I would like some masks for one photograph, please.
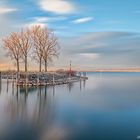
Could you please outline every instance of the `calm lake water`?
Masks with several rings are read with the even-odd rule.
[[[140,73],[89,73],[88,76],[90,78],[86,81],[78,82],[67,85],[61,85],[53,87],[31,88],[26,89],[22,88],[18,88],[10,82],[8,85],[6,80],[3,80],[0,89],[0,140],[133,140],[140,139]]]

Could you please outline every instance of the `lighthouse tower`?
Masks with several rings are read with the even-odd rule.
[[[69,77],[73,76],[72,75],[72,65],[70,60],[70,63],[68,73]]]

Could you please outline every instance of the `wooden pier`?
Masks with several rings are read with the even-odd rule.
[[[24,78],[23,78],[19,76],[17,76],[18,78],[16,81],[16,85],[19,86],[39,86],[54,85],[59,85],[66,84],[70,83],[75,82],[86,80],[89,79],[85,76],[76,76],[78,75],[69,76],[62,74],[61,75],[51,74],[46,75],[46,74],[42,76],[43,75],[37,74],[33,74],[35,75],[31,74],[30,75],[28,74],[25,75],[24,73]],[[31,75],[35,78],[30,78],[30,76]]]
[[[7,83],[9,83],[9,80],[13,82],[15,84],[13,85],[22,86],[37,86],[56,85],[68,84],[69,83],[81,81],[87,80],[88,78],[85,73],[77,72],[72,73],[62,72],[51,72],[53,73],[49,72],[48,73],[28,72],[28,73],[22,72],[11,72],[13,73],[9,73],[1,74],[0,72],[0,82],[2,78],[7,80]]]
[[[47,82],[43,82],[39,81],[38,82],[30,81],[26,82],[24,81],[20,81],[20,79],[17,83],[17,86],[39,86],[54,85],[59,85],[66,84],[70,83],[75,82],[86,80],[89,78],[85,77],[80,77],[82,78],[77,77],[75,78],[74,76],[73,78],[69,78],[65,80],[61,79]]]

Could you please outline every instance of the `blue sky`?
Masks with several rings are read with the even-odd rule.
[[[102,68],[109,68],[132,67],[140,67],[140,26],[140,0],[21,0],[0,0],[0,38],[7,36],[10,32],[17,31],[23,27],[29,27],[36,24],[40,24],[42,27],[47,26],[54,30],[59,39],[61,46],[61,54],[59,60],[55,62],[54,66],[61,68],[67,66],[70,60],[72,60],[73,66],[83,69]],[[1,52],[0,59],[1,66],[6,66],[10,65],[8,59],[4,57],[4,53],[1,47]]]

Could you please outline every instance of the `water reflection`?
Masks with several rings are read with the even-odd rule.
[[[12,94],[14,94],[14,81],[12,81]]]
[[[6,127],[8,135],[6,134],[2,137],[6,140],[7,138],[7,140],[11,139],[11,140],[24,138],[25,139],[30,138],[35,135],[31,132],[30,134],[29,132],[31,131],[27,131],[27,129],[34,131],[34,130],[39,133],[44,126],[45,128],[47,124],[50,120],[49,117],[51,117],[51,113],[50,115],[51,109],[51,104],[52,104],[47,96],[47,91],[45,87],[45,91],[44,93],[44,88],[41,87],[37,88],[38,89],[30,88],[22,88],[16,87],[16,94],[7,99],[5,108],[4,113],[8,118],[7,120],[9,123]],[[28,94],[32,94],[33,90],[35,92],[37,89],[38,92],[37,97],[29,97]],[[7,81],[7,89],[6,91],[8,92],[9,83]],[[12,95],[14,91],[14,86],[12,86]],[[20,131],[21,135],[16,135],[18,134],[17,131]],[[48,103],[49,105],[49,106],[47,105]],[[46,121],[43,120],[46,119]],[[33,99],[30,98],[35,98]],[[12,129],[11,127],[12,124]]]
[[[83,83],[83,87],[85,90],[86,84],[86,80],[84,80]]]
[[[52,130],[50,133],[50,128],[52,128],[55,118],[55,110],[56,106],[55,95],[59,86],[31,87],[22,87],[16,86],[16,85],[13,80],[6,79],[3,83],[3,85],[1,86],[2,82],[0,82],[0,92],[2,86],[7,88],[6,89],[6,93],[3,89],[1,96],[0,94],[0,103],[2,103],[2,105],[0,108],[0,114],[2,114],[0,120],[0,139],[9,140],[20,140],[24,139],[28,140],[41,140],[46,138],[44,137],[53,137]],[[70,83],[66,85],[61,85],[60,86],[61,87],[65,89],[65,87],[67,88],[69,92],[71,92],[75,85],[74,83]],[[80,82],[80,91],[82,88],[82,82]],[[85,86],[85,82],[84,80],[83,86]]]
[[[70,93],[73,87],[74,87],[74,83],[68,83],[67,85],[69,93]]]
[[[93,74],[89,74],[89,80],[85,81],[77,82],[65,85],[52,86],[42,87],[30,87],[26,88],[13,86],[11,81],[9,81],[8,92],[7,91],[7,79],[2,81],[0,99],[0,140],[75,140],[79,139],[98,140],[123,140],[121,139],[129,140],[136,139],[140,134],[140,85],[139,87],[140,79],[140,73],[95,73]]]
[[[9,83],[9,79],[7,77],[7,92],[8,94]]]

